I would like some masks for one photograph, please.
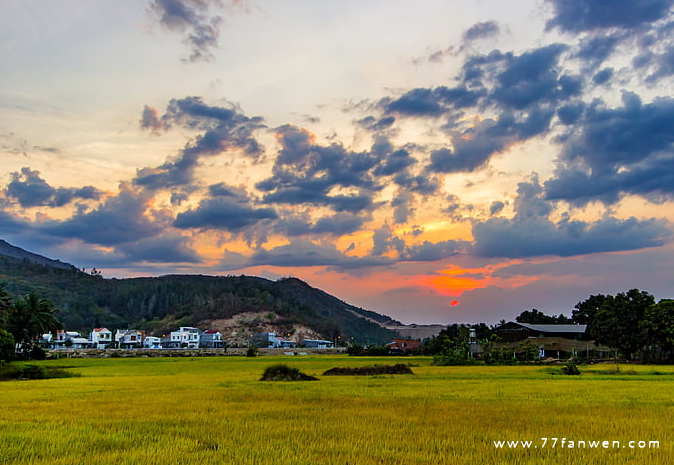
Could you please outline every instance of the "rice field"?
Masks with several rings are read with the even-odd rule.
[[[279,356],[251,359],[242,357],[216,358],[76,359],[40,362],[52,366],[64,366],[81,377],[0,383],[0,464],[127,464],[361,464],[674,464],[674,367],[622,366],[618,374],[609,373],[615,365],[581,366],[581,377],[561,376],[546,366],[434,367],[429,358],[350,358],[346,356]],[[401,363],[413,364],[414,375],[358,376],[320,376],[329,368]],[[259,382],[265,367],[282,362],[321,379],[313,382]],[[495,447],[494,441],[533,441],[528,447]],[[609,441],[609,448],[590,446],[590,441]],[[649,441],[659,441],[659,448],[648,447]]]

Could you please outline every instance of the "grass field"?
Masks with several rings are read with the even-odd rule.
[[[619,374],[608,373],[615,365],[583,367],[580,378],[553,374],[546,366],[434,367],[429,358],[351,358],[343,356],[245,358],[74,359],[40,362],[45,365],[64,366],[81,377],[0,383],[0,464],[146,464],[483,464],[665,464],[674,463],[674,367],[622,366]],[[412,363],[415,375],[321,377],[328,368],[400,363]],[[263,369],[280,361],[321,379],[313,382],[259,382]],[[493,441],[533,441],[531,448],[497,448]],[[610,448],[590,448],[589,441],[609,441]],[[648,441],[659,441],[659,449],[648,448]],[[578,441],[586,441],[586,448],[578,448]],[[639,441],[646,441],[646,448],[638,448]]]

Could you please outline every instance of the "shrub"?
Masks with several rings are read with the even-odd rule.
[[[357,375],[364,376],[368,376],[388,374],[413,374],[413,373],[409,366],[401,363],[394,365],[378,365],[367,367],[347,368],[349,367],[338,367],[328,370],[323,373],[324,376]]]
[[[266,368],[262,376],[261,381],[313,381],[318,379],[312,376],[302,373],[299,369],[290,367],[284,364],[276,364],[278,365],[273,365]]]
[[[31,349],[29,353],[29,358],[32,360],[44,360],[47,358],[47,354],[45,350],[41,347],[36,345],[34,345]]]
[[[77,377],[81,375],[69,372],[59,367],[45,367],[27,364],[12,363],[10,364],[0,364],[0,381],[15,380],[31,380],[57,378]]]
[[[246,354],[247,357],[254,357],[258,356],[259,352],[259,350],[257,347],[253,346],[247,349]]]
[[[570,359],[562,366],[561,370],[564,375],[580,375],[580,372],[574,360]]]

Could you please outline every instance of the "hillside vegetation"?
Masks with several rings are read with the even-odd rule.
[[[214,321],[228,319],[243,313],[256,313],[265,316],[265,322],[281,334],[292,334],[297,327],[308,328],[325,339],[375,343],[387,342],[395,334],[376,323],[396,322],[385,316],[350,305],[295,278],[288,278],[277,281],[248,276],[231,276],[173,275],[157,277],[121,279],[105,279],[98,275],[87,274],[70,265],[55,267],[49,259],[33,260],[34,254],[27,253],[22,259],[0,254],[0,282],[11,295],[19,296],[33,292],[54,302],[59,309],[57,316],[66,329],[88,331],[95,327],[121,328],[132,327],[160,335],[181,326],[196,326],[207,330]],[[244,331],[256,330],[257,322],[252,323]]]

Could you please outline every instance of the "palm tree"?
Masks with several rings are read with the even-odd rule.
[[[56,308],[52,302],[48,300],[39,298],[36,293],[32,292],[26,296],[15,300],[15,302],[9,318],[8,330],[14,337],[16,343],[20,345],[24,354],[28,354],[31,350],[35,342],[42,334],[55,332],[61,328],[61,324],[55,317]]]

